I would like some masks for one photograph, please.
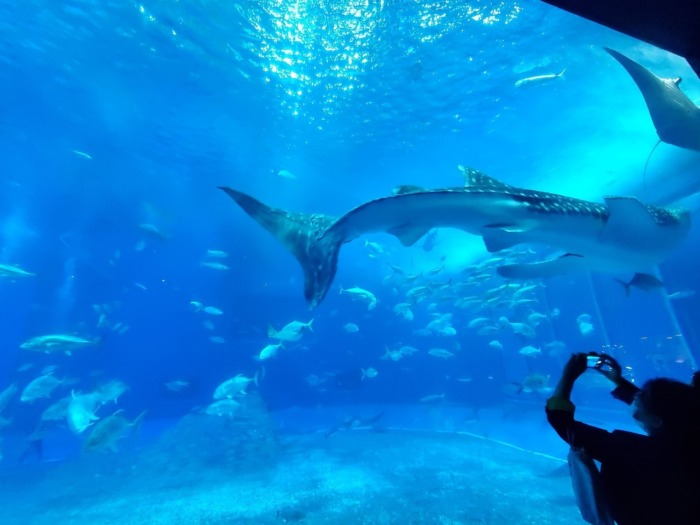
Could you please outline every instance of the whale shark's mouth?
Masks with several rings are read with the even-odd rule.
[[[221,187],[249,215],[277,238],[299,261],[305,275],[304,294],[311,307],[317,306],[324,298],[336,274],[339,251],[343,244],[369,232],[386,232],[397,237],[404,246],[411,246],[434,227],[450,227],[481,236],[488,251],[494,252],[525,243],[542,244],[565,252],[564,256],[546,262],[503,265],[498,272],[511,279],[531,279],[584,270],[593,271],[637,272],[662,262],[687,235],[690,225],[689,213],[646,205],[632,197],[608,197],[603,204],[511,186],[471,168],[464,168],[468,186],[443,189],[425,189],[412,186],[400,187],[393,195],[365,202],[338,218],[315,214],[294,213],[271,207],[246,194],[227,187]]]

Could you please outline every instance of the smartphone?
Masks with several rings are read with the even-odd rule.
[[[593,368],[597,367],[598,366],[602,363],[602,360],[601,356],[597,355],[591,355],[587,356],[587,366]]]

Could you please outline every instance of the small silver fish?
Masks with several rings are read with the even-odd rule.
[[[672,293],[666,296],[671,300],[676,300],[688,298],[692,297],[697,293],[693,290],[682,290],[684,291],[680,291]]]
[[[72,150],[70,151],[78,157],[87,160],[92,160],[92,156],[89,154],[85,152],[78,150]]]
[[[174,392],[181,392],[189,388],[190,385],[188,381],[182,380],[174,380],[165,383],[164,385],[169,391]]]
[[[215,390],[213,397],[214,400],[219,400],[227,398],[232,398],[246,393],[246,389],[250,383],[258,384],[258,375],[257,373],[251,378],[247,377],[243,374],[239,374],[221,383]]]
[[[454,357],[455,354],[445,349],[437,348],[433,348],[428,351],[428,352],[431,356],[438,357],[438,358],[447,359],[453,357]]]
[[[226,258],[230,255],[226,252],[221,250],[209,249],[207,251],[207,256],[213,258]]]
[[[445,393],[441,393],[443,394],[437,394],[427,395],[423,397],[418,401],[422,403],[432,404],[441,403],[445,401]]]
[[[297,341],[302,338],[307,331],[313,332],[312,324],[314,319],[311,319],[307,324],[299,321],[293,321],[284,326],[281,330],[277,331],[271,324],[268,328],[268,337],[279,340],[292,342]]]
[[[206,261],[201,263],[201,266],[220,271],[224,271],[229,270],[229,266],[226,265],[222,263],[216,262],[210,262]]]
[[[373,379],[371,378],[375,378],[378,376],[378,372],[374,367],[370,367],[366,369],[361,368],[361,371],[362,375],[361,379],[368,378]]]
[[[359,328],[357,324],[353,323],[346,323],[343,327],[346,332],[349,333],[355,333],[359,332]]]
[[[211,315],[215,315],[218,316],[223,314],[224,312],[220,309],[216,307],[212,306],[207,306],[202,309],[203,313],[204,312]]]
[[[566,68],[564,68],[560,73],[556,74],[547,74],[528,77],[518,80],[514,84],[515,87],[520,87],[531,84],[540,83],[546,82],[551,80],[563,78]]]

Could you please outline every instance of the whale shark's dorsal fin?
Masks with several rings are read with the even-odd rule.
[[[428,191],[424,188],[419,186],[413,185],[401,185],[394,188],[392,192],[393,195],[403,195],[411,193],[418,193]]]
[[[474,168],[469,167],[459,166],[458,168],[461,170],[465,179],[465,186],[472,188],[479,188],[497,190],[511,189],[511,186],[480,171]]]

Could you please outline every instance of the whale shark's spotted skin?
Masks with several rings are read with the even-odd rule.
[[[532,211],[550,214],[563,214],[588,215],[607,221],[610,214],[609,207],[603,204],[545,192],[523,189],[508,185],[490,177],[472,168],[463,168],[468,184],[465,189],[469,191],[480,192],[493,192],[498,191],[506,193],[518,202],[526,203]],[[645,205],[647,210],[656,223],[662,226],[674,224],[681,220],[682,210],[673,210],[650,205]]]
[[[515,201],[527,203],[532,211],[550,214],[588,215],[605,220],[607,220],[609,213],[607,207],[601,204],[567,198],[550,199],[547,195],[536,192],[528,194],[524,192],[517,192],[512,195]]]
[[[527,203],[530,209],[537,212],[552,214],[570,214],[589,215],[607,221],[610,215],[608,206],[598,203],[560,196],[552,199],[553,194],[525,191],[517,191],[510,194],[515,201]],[[645,205],[646,209],[655,222],[661,226],[675,224],[679,222],[682,212],[650,205]]]

